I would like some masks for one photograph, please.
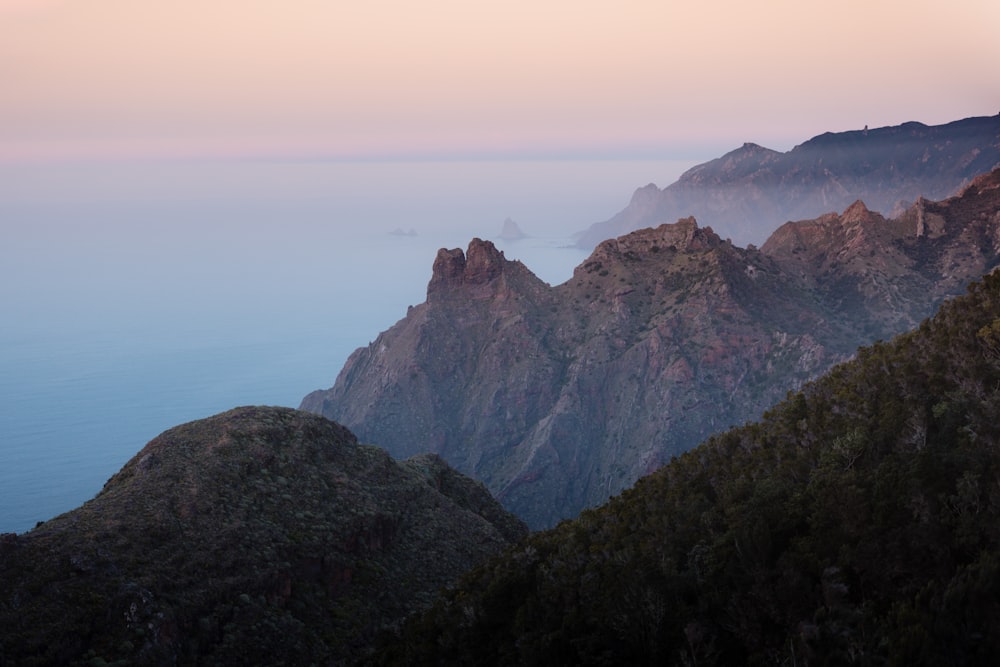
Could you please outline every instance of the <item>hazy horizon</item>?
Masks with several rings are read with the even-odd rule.
[[[370,3],[278,2],[271,0],[152,3],[116,0],[0,0],[0,163],[106,160],[219,158],[314,159],[496,159],[697,158],[750,141],[781,150],[816,134],[917,121],[932,125],[1000,110],[1000,76],[990,64],[1000,62],[1000,5],[990,0],[885,0],[881,2],[768,0],[751,4],[729,0],[708,4],[644,0],[471,3],[448,0],[420,3],[392,0]]]
[[[437,248],[465,248],[473,237],[493,239],[510,259],[519,259],[546,282],[563,283],[588,253],[571,246],[570,234],[625,206],[633,180],[652,172],[671,180],[690,164],[682,161],[356,163],[212,162],[123,164],[94,171],[86,165],[37,166],[23,170],[0,165],[0,214],[4,221],[4,243],[0,245],[0,309],[5,319],[0,346],[0,531],[23,531],[86,500],[149,440],[170,427],[244,404],[296,405],[310,391],[331,386],[351,351],[365,345],[423,301]],[[507,216],[515,219],[530,237],[513,243],[496,240]],[[393,236],[396,228],[416,231],[416,236]]]
[[[290,398],[332,384],[347,355],[422,302],[436,247],[466,247],[472,237],[492,238],[510,216],[533,238],[501,247],[549,283],[567,280],[583,251],[565,248],[569,235],[620,212],[638,186],[673,183],[683,170],[752,141],[780,152],[821,133],[916,122],[936,125],[1000,110],[1000,49],[1000,6],[992,0],[849,2],[681,3],[646,0],[471,3],[454,1],[350,3],[261,0],[155,3],[116,0],[0,0],[0,313],[0,531],[25,528],[94,495],[108,476],[162,429],[245,402],[298,403]],[[417,237],[391,237],[394,228],[417,230]]]

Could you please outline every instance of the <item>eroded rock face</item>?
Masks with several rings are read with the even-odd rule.
[[[403,321],[351,356],[332,390],[309,395],[301,406],[351,424],[366,442],[378,443],[400,457],[431,450],[486,484],[507,507],[536,527],[548,526],[618,492],[713,431],[747,419],[782,396],[787,387],[761,381],[779,372],[790,383],[803,381],[853,349],[850,336],[760,252],[735,248],[691,219],[603,243],[566,284],[551,289],[514,262],[490,263],[492,278],[485,283],[465,280],[444,299],[443,284],[456,285],[457,271],[447,284],[436,269],[426,303],[413,308]],[[497,257],[474,241],[467,256]],[[437,257],[458,257],[450,251]]]
[[[464,283],[466,261],[465,254],[459,249],[450,250],[442,248],[438,252],[434,262],[431,281],[428,290],[430,294],[449,287],[459,286]]]
[[[360,657],[376,633],[430,602],[438,590],[480,560],[527,534],[526,526],[494,502],[482,484],[461,476],[440,460],[429,456],[398,464],[379,448],[361,445],[346,428],[315,415],[283,408],[239,408],[214,417],[179,426],[155,438],[113,477],[93,500],[24,534],[0,539],[0,664],[78,664],[92,658],[141,664],[340,664]]]
[[[474,240],[467,251],[439,252],[426,303],[413,307],[405,319],[351,356],[331,389],[310,394],[301,406],[347,424],[366,442],[376,443],[403,457],[430,450],[482,482],[509,508],[534,527],[549,526],[607,498],[715,432],[754,419],[793,388],[854,353],[858,346],[906,330],[933,312],[939,302],[996,265],[1000,171],[975,183],[960,197],[940,203],[922,202],[897,220],[888,220],[857,201],[841,214],[784,225],[761,250],[737,247],[690,218],[602,242],[564,285],[549,288],[518,263],[505,260],[488,242]],[[917,216],[937,234],[937,241],[917,234]],[[442,259],[464,257],[463,269],[448,270]]]
[[[434,261],[432,275],[427,292],[428,301],[440,298],[450,298],[451,293],[455,290],[472,288],[473,292],[481,297],[487,296],[494,290],[502,290],[506,287],[508,274],[515,281],[531,274],[518,262],[509,262],[493,243],[476,238],[471,241],[466,252],[459,249],[440,249]]]
[[[995,268],[1000,250],[1000,206],[1000,172],[996,171],[976,177],[958,196],[935,203],[922,198],[894,219],[887,219],[857,201],[841,215],[829,214],[814,220],[787,223],[777,230],[760,249],[846,316],[867,324],[866,334],[874,341],[914,327],[930,315],[944,298],[961,293],[967,283]]]

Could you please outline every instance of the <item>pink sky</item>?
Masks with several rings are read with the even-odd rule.
[[[1000,3],[995,0],[784,0],[680,2],[669,0],[423,0],[372,0],[364,2],[325,0],[0,0],[0,162],[116,157],[472,157],[476,156],[567,157],[704,155],[752,141],[782,150],[822,132],[891,125],[911,120],[932,124],[1000,112]]]

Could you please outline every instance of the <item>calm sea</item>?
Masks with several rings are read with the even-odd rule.
[[[565,281],[587,254],[571,247],[571,235],[625,207],[634,189],[647,183],[669,184],[695,160],[642,161],[311,163],[193,163],[0,167],[0,532],[22,532],[95,496],[106,480],[157,434],[172,426],[249,403],[296,407],[306,392],[331,386],[348,355],[405,315],[407,306],[422,303],[437,248],[466,247],[472,237],[495,239],[509,216],[531,237],[496,245],[553,285]]]

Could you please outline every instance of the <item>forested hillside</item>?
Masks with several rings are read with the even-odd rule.
[[[1000,276],[991,274],[910,333],[868,348],[767,412],[762,420],[711,438],[599,508],[539,534],[471,573],[426,615],[410,623],[400,639],[382,647],[383,664],[775,664],[798,665],[847,664],[990,664],[1000,652],[1000,405]]]
[[[473,565],[526,535],[526,527],[500,507],[480,484],[458,474],[435,456],[422,456],[398,463],[376,447],[360,445],[347,429],[319,417],[285,408],[245,407],[172,428],[150,442],[90,501],[23,534],[0,534],[0,667],[92,665],[344,665],[367,653],[378,628],[396,625],[409,614],[428,605],[438,590]]]

